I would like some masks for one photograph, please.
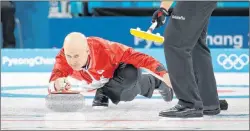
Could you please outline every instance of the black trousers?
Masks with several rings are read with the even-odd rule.
[[[3,48],[7,48],[10,47],[12,48],[16,46],[16,41],[14,33],[15,27],[15,9],[13,5],[12,6],[12,2],[5,1],[1,1],[1,17],[3,37]]]
[[[170,78],[175,94],[179,100],[179,104],[190,107],[200,108],[207,109],[214,109],[219,108],[219,102],[216,84],[211,58],[210,51],[206,44],[206,40],[207,30],[209,19],[213,11],[216,7],[217,2],[211,1],[197,1],[193,2],[189,1],[178,1],[174,9],[170,18],[164,34],[165,39],[164,44],[164,50]]]
[[[147,98],[151,98],[154,90],[159,88],[161,86],[166,86],[166,84],[152,75],[150,74],[142,74],[141,70],[136,68],[132,65],[130,64],[126,64],[122,63],[116,70],[112,79],[101,88],[104,95],[108,96],[114,104],[118,104],[121,101],[132,101],[137,95],[141,95],[147,97]]]

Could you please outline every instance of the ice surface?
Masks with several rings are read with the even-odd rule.
[[[216,116],[205,116],[201,118],[184,119],[170,118],[159,117],[158,115],[159,111],[170,107],[177,101],[175,100],[171,103],[166,103],[160,99],[137,99],[131,102],[123,102],[117,105],[110,104],[110,108],[103,110],[95,110],[91,108],[92,99],[86,99],[86,106],[82,111],[71,113],[61,113],[53,112],[45,108],[44,103],[44,99],[38,98],[34,99],[26,98],[2,98],[1,109],[1,129],[9,130],[12,129],[18,129],[22,130],[27,129],[37,130],[57,129],[79,129],[83,130],[106,129],[124,129],[153,130],[157,129],[162,130],[198,130],[202,129],[211,130],[217,130],[224,129],[228,130],[239,129],[249,129],[249,98],[233,99],[227,99],[229,105],[229,109]]]
[[[48,80],[49,74],[37,73],[1,73],[1,129],[8,130],[38,130],[67,129],[94,130],[105,129],[110,130],[117,129],[158,130],[205,130],[224,130],[249,129],[249,74],[243,74],[237,73],[231,74],[227,73],[223,74],[216,74],[216,77],[220,99],[225,99],[229,102],[229,107],[227,111],[222,111],[218,116],[204,116],[203,118],[189,119],[180,119],[166,118],[158,116],[158,113],[162,110],[172,107],[177,102],[176,98],[172,103],[165,103],[156,91],[152,99],[147,99],[140,97],[131,102],[123,102],[116,105],[110,103],[109,109],[101,110],[96,110],[92,109],[91,104],[93,99],[94,91],[86,94],[85,108],[78,112],[72,113],[57,113],[51,111],[45,107],[45,99],[44,99],[47,89],[46,85]],[[16,82],[12,82],[14,78]]]

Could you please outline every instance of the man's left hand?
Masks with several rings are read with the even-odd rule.
[[[163,75],[163,80],[167,85],[168,86],[171,88],[172,88],[172,86],[169,76],[169,74],[167,73]]]

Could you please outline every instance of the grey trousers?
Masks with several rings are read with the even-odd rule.
[[[147,98],[151,98],[154,90],[159,88],[161,86],[166,86],[163,82],[152,75],[150,74],[142,74],[142,71],[139,69],[130,64],[126,64],[122,63],[116,70],[112,79],[101,88],[104,94],[105,95],[109,97],[111,101],[115,104],[117,104],[121,101],[132,101],[137,95],[141,95],[147,97]]]
[[[179,104],[189,107],[200,108],[207,110],[219,108],[219,102],[215,78],[209,49],[206,44],[206,39],[208,23],[210,17],[213,11],[216,7],[216,2],[212,1],[197,1],[193,2],[189,1],[178,1],[168,22],[164,35],[165,39],[164,44],[164,51],[171,82],[176,96],[179,100]]]

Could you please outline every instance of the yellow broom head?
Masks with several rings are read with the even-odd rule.
[[[159,43],[163,43],[164,41],[164,37],[161,36],[156,34],[153,34],[150,32],[141,31],[140,29],[130,29],[130,31],[131,35],[132,35],[134,36],[142,39],[151,41]]]

